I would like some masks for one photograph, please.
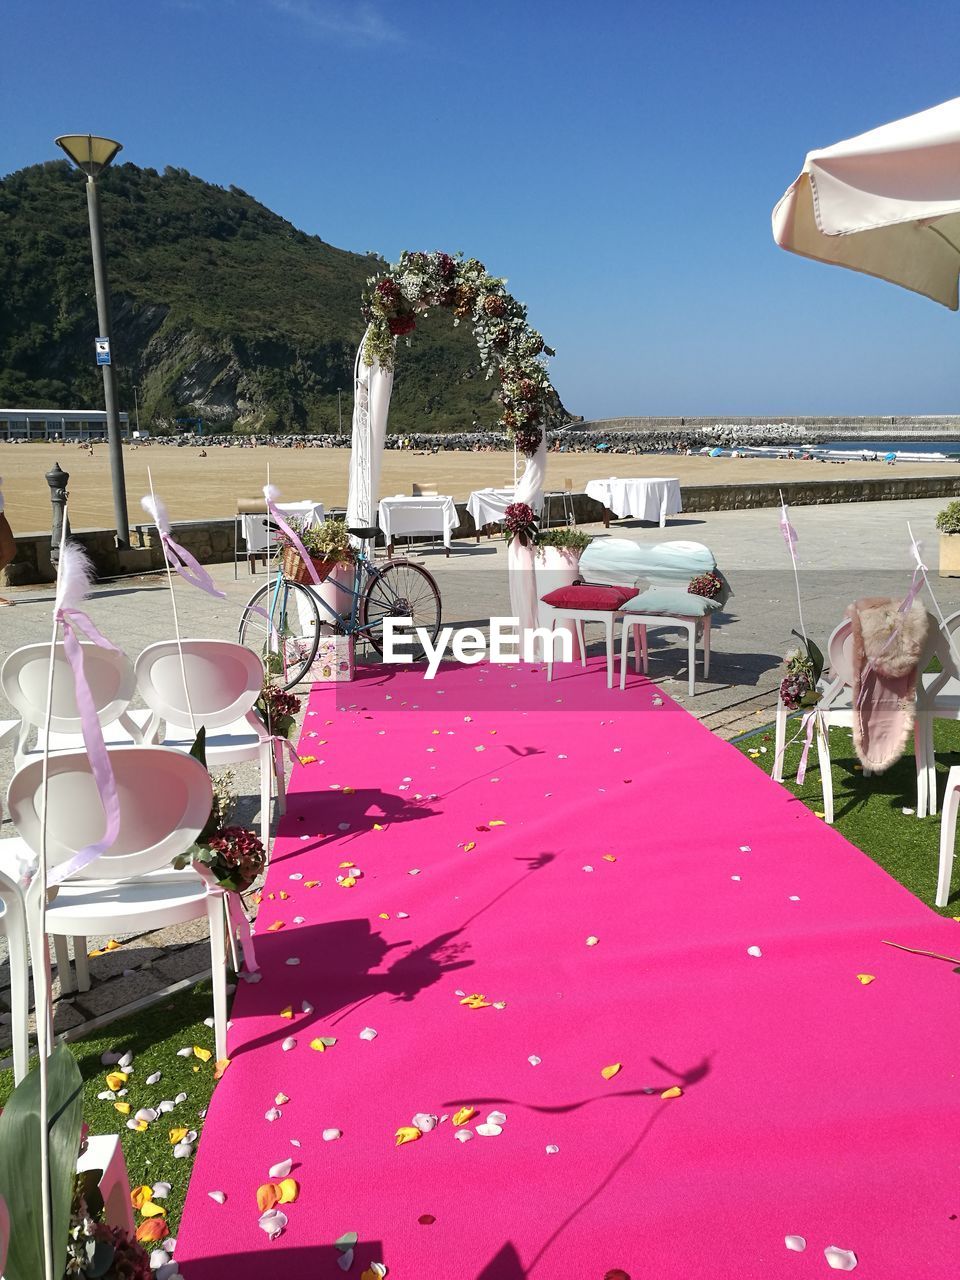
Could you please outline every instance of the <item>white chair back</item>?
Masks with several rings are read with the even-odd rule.
[[[192,846],[210,815],[213,789],[207,771],[199,761],[184,752],[157,746],[133,746],[109,748],[121,811],[118,837],[105,852],[76,874],[78,879],[122,880],[164,867]],[[47,860],[50,869],[68,860],[77,852],[103,838],[104,816],[88,756],[83,751],[50,756],[48,784]],[[36,857],[40,851],[43,759],[33,759],[16,772],[7,791],[7,808],[18,833]]]
[[[146,704],[156,716],[181,729],[191,729],[191,712],[195,726],[215,730],[230,725],[251,711],[263,687],[264,671],[261,659],[249,649],[235,642],[191,639],[182,641],[182,668],[180,649],[175,641],[167,641],[149,646],[136,658],[135,667],[137,686]]]
[[[50,644],[32,644],[16,650],[7,657],[0,668],[0,688],[21,717],[22,727],[42,728],[45,724],[50,650]],[[135,677],[133,667],[126,655],[85,641],[81,646],[84,671],[100,723],[104,725],[119,718],[129,705],[135,690]],[[74,677],[61,643],[57,643],[55,655],[51,731],[65,734],[81,732],[81,722],[76,700]]]

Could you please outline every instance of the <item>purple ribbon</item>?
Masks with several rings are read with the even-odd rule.
[[[802,786],[805,779],[809,753],[812,743],[813,735],[820,717],[820,712],[818,708],[814,708],[802,718],[801,733],[804,737],[804,743],[796,776],[797,784]]]
[[[299,553],[315,586],[321,586],[322,582],[313,564],[312,560],[299,537],[283,517],[275,503],[267,497],[266,502],[267,509],[279,528],[290,540],[294,548]]]
[[[184,546],[178,543],[158,524],[161,542],[168,565],[190,584],[217,598],[226,599],[226,593],[218,589],[209,573]]]
[[[84,611],[64,606],[57,613],[57,621],[62,625],[64,651],[73,673],[77,706],[79,711],[83,738],[106,821],[106,829],[101,840],[78,851],[68,860],[53,867],[48,873],[48,886],[56,885],[94,861],[113,844],[119,834],[120,808],[115,778],[83,665],[83,656],[78,631],[83,631],[96,645],[117,652],[121,651],[102,635]]]

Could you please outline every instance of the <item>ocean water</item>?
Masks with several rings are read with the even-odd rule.
[[[856,440],[826,442],[817,447],[833,450],[877,452],[881,457],[890,452],[927,453],[953,455],[960,455],[960,441],[952,440],[888,441]]]

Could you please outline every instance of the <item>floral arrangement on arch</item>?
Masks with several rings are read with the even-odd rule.
[[[504,280],[490,276],[481,262],[439,252],[405,252],[383,275],[371,277],[362,301],[362,313],[369,327],[363,349],[364,364],[372,365],[376,359],[385,370],[393,367],[396,337],[407,336],[416,328],[416,316],[438,306],[453,311],[454,323],[470,320],[487,377],[499,377],[500,426],[511,435],[519,450],[528,457],[535,454],[557,401],[542,357],[556,354],[527,322],[527,309],[506,291]]]

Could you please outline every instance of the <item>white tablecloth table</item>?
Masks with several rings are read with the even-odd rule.
[[[467,504],[467,510],[475,524],[478,539],[481,530],[489,524],[502,524],[506,508],[514,501],[515,490],[513,486],[502,488],[486,488],[471,492]]]
[[[265,514],[250,514],[242,516],[242,531],[248,555],[257,554],[266,554],[270,546],[277,542],[277,527],[274,521]],[[278,503],[277,508],[287,520],[296,519],[301,526],[312,528],[324,522],[324,503],[307,501]]]
[[[659,522],[660,527],[666,526],[666,516],[682,512],[682,506],[679,480],[674,478],[611,478],[588,481],[585,494],[600,503],[618,518],[629,518]],[[609,525],[609,518],[605,515],[604,523]]]
[[[452,533],[459,521],[454,500],[448,496],[396,496],[381,499],[378,509],[378,524],[390,549],[396,536],[433,535],[442,535],[444,544],[449,553]]]

